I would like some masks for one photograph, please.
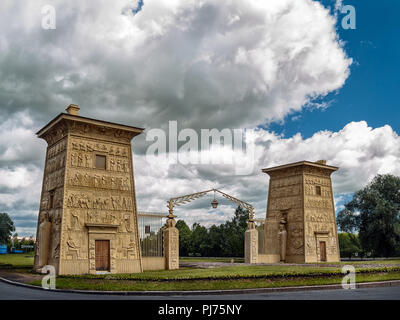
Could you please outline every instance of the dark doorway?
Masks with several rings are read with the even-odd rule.
[[[108,240],[95,240],[95,258],[96,270],[99,271],[110,271],[110,241]]]
[[[320,246],[320,258],[321,262],[325,262],[326,260],[326,243],[325,241],[321,241],[319,242]]]

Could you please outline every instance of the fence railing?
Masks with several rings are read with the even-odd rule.
[[[163,231],[167,214],[158,212],[142,212],[138,211],[138,225],[142,255],[144,257],[160,257],[164,256]]]

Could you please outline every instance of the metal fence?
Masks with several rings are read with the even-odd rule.
[[[143,257],[161,257],[164,255],[163,244],[163,230],[167,214],[163,213],[151,212],[138,212],[138,222],[140,241],[141,249]]]

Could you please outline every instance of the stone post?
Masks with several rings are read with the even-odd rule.
[[[168,218],[167,223],[167,227],[164,231],[164,252],[165,256],[166,266],[165,266],[167,270],[179,269],[179,230],[175,227],[176,223],[175,219]]]
[[[255,228],[254,223],[249,223],[249,229],[245,231],[245,263],[257,263],[258,261],[258,230]]]

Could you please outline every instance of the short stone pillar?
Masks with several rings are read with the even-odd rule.
[[[175,219],[167,219],[167,228],[164,229],[164,252],[166,264],[166,269],[168,270],[179,269],[179,230],[175,227],[176,223]]]
[[[254,263],[258,263],[258,230],[254,228],[245,231],[245,263],[249,263],[252,264]]]

